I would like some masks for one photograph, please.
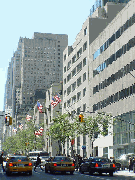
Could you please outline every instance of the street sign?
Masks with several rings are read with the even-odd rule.
[[[82,149],[86,149],[86,146],[84,145],[83,144]]]

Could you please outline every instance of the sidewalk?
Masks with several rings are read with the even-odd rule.
[[[129,170],[121,170],[116,172],[115,171],[114,175],[119,175],[117,176],[121,175],[124,176],[135,177],[135,172],[134,174],[132,169],[129,173]]]

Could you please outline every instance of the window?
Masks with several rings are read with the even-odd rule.
[[[66,77],[64,80],[64,84],[66,84]]]
[[[67,83],[71,78],[71,74],[72,73],[68,74],[67,79]]]
[[[116,33],[116,38],[117,40],[120,36],[120,28]]]
[[[77,115],[81,114],[80,113],[80,108],[81,107],[77,108]]]
[[[76,96],[75,94],[72,98],[72,103],[75,103],[76,101]]]
[[[74,68],[72,72],[72,78],[75,74],[76,76],[76,68]]]
[[[79,87],[81,84],[81,75],[77,80],[77,86]]]
[[[86,71],[83,75],[83,83],[86,79]]]
[[[64,68],[64,74],[66,71],[66,65]]]
[[[82,48],[81,47],[77,53],[77,59],[81,56],[82,52]]]
[[[109,37],[109,46],[114,40],[115,42],[115,35],[114,33],[111,37],[110,39]]]
[[[66,95],[66,90],[64,90],[64,95]]]
[[[72,59],[72,64],[75,63],[76,59],[76,54]]]
[[[95,60],[100,54],[100,47],[93,55],[93,60]]]
[[[83,112],[87,111],[86,110],[86,104],[87,103],[83,104]]]
[[[77,101],[81,99],[81,91],[77,93]]]
[[[83,90],[83,98],[86,94],[86,86]]]
[[[66,53],[64,56],[64,62],[66,59]]]
[[[76,83],[75,81],[72,85],[72,93],[75,89],[76,87]]]
[[[69,70],[71,66],[71,59],[68,63],[67,70]]]
[[[87,42],[85,42],[83,46],[83,53],[87,48]]]
[[[69,107],[71,102],[71,99],[67,100],[67,107]]]
[[[87,26],[84,30],[84,37],[87,33]]]
[[[66,101],[64,104],[64,108],[66,108]]]
[[[77,73],[82,70],[82,60],[77,66]]]
[[[71,91],[71,84],[67,89],[67,95],[69,95]]]
[[[86,64],[87,58],[84,58],[83,61],[83,68]]]

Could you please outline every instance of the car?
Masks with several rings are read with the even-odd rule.
[[[45,165],[47,161],[45,160],[49,159],[49,153],[47,152],[41,151],[43,152],[40,152],[41,166],[45,166]]]
[[[11,175],[11,173],[16,173],[16,172],[20,173],[22,172],[29,173],[29,175],[32,175],[32,163],[28,157],[26,156],[10,156],[8,160],[7,159],[6,168],[5,170],[7,175]]]
[[[91,175],[96,172],[98,172],[101,176],[102,174],[103,173],[109,173],[110,176],[113,176],[113,172],[117,171],[116,170],[116,167],[114,163],[111,162],[108,158],[100,157],[91,157],[88,159],[83,160],[80,166],[80,169],[79,170],[82,175],[85,172],[89,172],[90,176]]]
[[[49,173],[47,172],[50,171],[50,173],[60,172],[63,173],[70,172],[70,174],[73,174],[75,170],[75,165],[72,160],[68,157],[64,156],[54,156],[56,157],[51,157],[48,159],[46,164],[45,165],[45,173]]]
[[[121,156],[116,159],[116,163],[119,164],[120,168],[123,170],[125,170],[126,167],[128,170],[129,166],[129,157],[133,158],[134,156],[135,158],[135,154],[133,153],[129,153],[127,154],[121,154]]]

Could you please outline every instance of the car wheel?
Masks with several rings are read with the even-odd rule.
[[[73,175],[73,171],[71,171],[70,174]]]
[[[89,173],[91,175],[93,175],[93,171],[90,170]]]
[[[51,174],[55,174],[54,173],[51,169],[50,172]]]
[[[113,172],[109,172],[109,175],[112,176],[113,176]]]
[[[11,172],[7,171],[6,170],[6,175],[9,176],[11,175]]]
[[[83,172],[81,168],[80,169],[80,173],[83,174],[84,174],[84,170]]]
[[[29,171],[29,175],[32,175],[32,171]]]

